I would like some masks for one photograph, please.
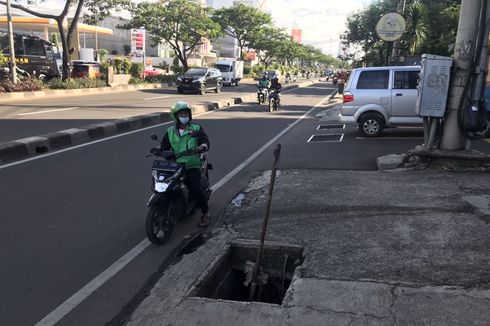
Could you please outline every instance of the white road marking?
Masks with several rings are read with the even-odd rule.
[[[54,112],[65,111],[74,110],[80,108],[78,107],[69,107],[71,108],[57,109],[49,110],[26,113],[17,114],[17,116],[23,116],[30,115],[41,114]]]
[[[423,139],[423,137],[399,137],[393,136],[395,137],[357,137],[354,139],[359,140],[414,140]]]
[[[146,238],[136,246],[83,287],[55,309],[38,322],[35,326],[49,326],[54,325],[67,315],[71,311],[77,307],[82,302],[122,269],[147,248],[152,244]],[[264,145],[247,159],[210,188],[215,191],[221,187],[253,160],[267,149],[271,145],[298,123],[311,112],[323,103],[329,97],[326,97],[316,105]],[[90,143],[92,144],[104,140],[100,140]],[[122,135],[110,137],[115,138]],[[126,134],[137,132],[138,130]]]
[[[165,96],[161,96],[149,98],[145,98],[143,99],[144,101],[153,100],[167,98],[171,97],[171,95],[167,95]]]

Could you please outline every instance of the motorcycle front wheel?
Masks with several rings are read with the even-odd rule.
[[[274,101],[271,97],[271,99],[269,99],[269,112],[273,112],[274,108]]]
[[[176,214],[175,203],[169,202],[163,204],[150,207],[147,215],[146,220],[145,227],[147,236],[150,242],[157,244],[163,244],[168,241],[174,229],[177,218]]]

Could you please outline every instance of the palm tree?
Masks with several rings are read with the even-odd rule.
[[[421,48],[428,38],[430,33],[430,19],[427,8],[424,4],[417,0],[408,6],[406,14],[407,24],[407,36],[406,40],[410,54],[420,54],[419,52]]]

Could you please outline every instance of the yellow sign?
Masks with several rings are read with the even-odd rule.
[[[29,59],[27,58],[16,58],[15,61],[18,64],[27,64],[29,63]],[[11,61],[11,60],[10,56],[5,56],[4,54],[3,59],[3,63],[7,63]]]

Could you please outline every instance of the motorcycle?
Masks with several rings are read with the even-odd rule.
[[[287,84],[291,83],[291,77],[288,75],[286,75],[285,80],[285,84]]]
[[[265,102],[269,95],[269,92],[267,88],[263,87],[259,87],[257,91],[257,101],[259,105]]]
[[[269,112],[273,112],[274,110],[278,110],[279,108],[280,103],[279,92],[278,90],[273,89],[270,91],[269,98]]]
[[[297,80],[297,75],[294,75],[293,78],[293,82],[296,82]]]
[[[338,75],[337,77],[336,75],[332,77],[332,81],[333,85],[337,85],[338,81]]]
[[[168,241],[178,220],[190,215],[193,213],[196,207],[196,201],[190,197],[189,188],[184,184],[185,169],[183,165],[176,162],[177,156],[188,155],[192,153],[200,153],[201,161],[201,188],[208,200],[211,194],[208,171],[212,169],[212,165],[208,163],[207,152],[201,153],[196,149],[186,151],[176,156],[173,151],[164,151],[160,147],[156,148],[152,148],[148,157],[152,156],[156,158],[153,163],[152,168],[152,182],[151,187],[152,193],[147,203],[148,211],[145,223],[146,234],[151,243],[158,244],[162,244]],[[152,134],[151,139],[159,141],[156,135]]]

